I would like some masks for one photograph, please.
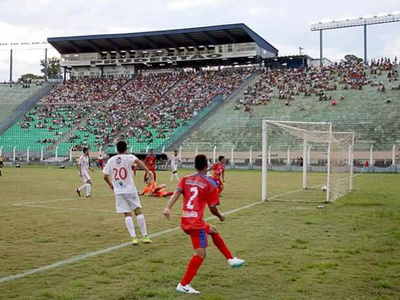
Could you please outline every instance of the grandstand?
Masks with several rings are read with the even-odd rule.
[[[113,149],[115,142],[122,137],[128,140],[131,150],[144,151],[149,148],[154,148],[160,151],[169,146],[229,96],[252,77],[255,70],[253,66],[259,63],[263,58],[276,56],[278,51],[244,24],[227,25],[131,34],[75,37],[49,38],[49,42],[61,53],[65,77],[69,73],[72,78],[55,88],[38,102],[38,106],[31,110],[0,137],[0,143],[3,147],[3,152],[10,155],[14,148],[22,156],[28,146],[33,153],[44,152],[40,154],[42,159],[52,155],[69,156],[71,150],[79,151],[85,144],[92,149],[105,149],[109,146]],[[244,64],[251,67],[238,67]]]
[[[215,148],[220,152],[228,153],[232,151],[244,153],[261,151],[261,119],[318,122],[332,122],[334,131],[352,131],[356,133],[355,151],[366,153],[371,150],[390,153],[394,145],[400,142],[398,69],[396,64],[387,59],[372,60],[369,65],[348,61],[321,67],[313,66],[310,56],[277,57],[278,51],[243,23],[217,26],[127,34],[49,38],[49,43],[60,52],[65,76],[69,74],[71,78],[53,89],[38,101],[37,105],[0,136],[0,145],[9,160],[20,157],[23,161],[29,146],[31,157],[43,159],[56,156],[68,159],[73,151],[79,151],[86,145],[93,151],[102,150],[113,153],[116,141],[122,138],[127,140],[131,151],[138,153],[152,148],[159,152],[179,148],[190,153],[199,151],[211,153]],[[300,145],[292,145],[293,151]]]
[[[10,86],[10,84],[0,84],[0,123],[4,121],[17,107],[23,103],[23,101],[40,88],[40,87],[35,84],[31,84],[29,88],[26,88],[19,84],[14,84]]]
[[[400,143],[400,126],[399,117],[400,109],[398,83],[387,76],[392,70],[385,70],[380,74],[367,75],[361,89],[351,89],[349,83],[342,82],[338,73],[326,81],[336,88],[332,89],[327,86],[315,89],[317,93],[323,90],[326,100],[318,101],[320,96],[305,91],[301,92],[301,84],[299,80],[289,89],[290,82],[285,84],[284,97],[278,87],[285,81],[284,77],[292,75],[296,77],[300,74],[311,74],[316,71],[303,72],[293,75],[291,69],[287,71],[273,75],[276,84],[271,84],[270,78],[264,74],[259,74],[254,78],[247,91],[253,95],[249,96],[244,91],[230,102],[226,103],[198,129],[185,139],[182,146],[185,151],[193,151],[197,148],[201,151],[211,151],[215,145],[219,151],[229,152],[232,147],[237,151],[248,151],[251,146],[254,151],[261,151],[261,119],[318,122],[332,122],[335,131],[354,131],[356,135],[355,151],[369,151],[372,144],[374,151],[391,151],[392,146]],[[316,77],[310,81],[307,86],[316,86],[321,78]],[[253,112],[251,118],[245,107],[248,102]],[[365,72],[373,73],[372,68],[366,68]],[[354,66],[343,66],[342,69],[350,69]],[[384,92],[379,90],[382,86],[386,87]],[[332,105],[332,101],[337,101],[336,105]],[[305,75],[307,79],[313,75]]]

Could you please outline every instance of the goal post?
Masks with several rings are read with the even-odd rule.
[[[273,200],[286,200],[316,202],[333,201],[347,193],[352,189],[353,154],[354,132],[332,132],[332,124],[325,122],[306,122],[262,120],[262,201]]]

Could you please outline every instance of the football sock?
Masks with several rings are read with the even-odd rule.
[[[179,181],[179,177],[178,173],[176,173],[174,174],[177,180]]]
[[[137,220],[142,236],[146,236],[147,234],[147,229],[146,225],[145,218],[142,214],[136,216]]]
[[[90,184],[86,184],[86,196],[90,195],[91,193],[91,185]]]
[[[203,258],[199,257],[201,256],[194,255],[190,261],[189,261],[186,272],[181,281],[181,285],[184,286],[190,283],[193,279],[201,265],[203,261]]]
[[[214,244],[225,257],[226,259],[230,259],[234,257],[233,256],[222,238],[219,233],[216,233],[212,235],[212,239]]]
[[[174,174],[172,172],[170,179],[171,182],[173,179]]]
[[[125,216],[125,223],[131,237],[136,237],[136,235],[134,227],[133,218],[131,216],[127,216],[126,218]]]
[[[77,189],[80,191],[86,187],[86,183],[84,184],[80,187]]]

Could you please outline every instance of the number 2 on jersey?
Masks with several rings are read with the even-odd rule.
[[[186,206],[188,209],[192,209],[194,208],[194,204],[193,203],[196,198],[197,198],[198,194],[198,187],[191,187],[190,190],[191,196]]]

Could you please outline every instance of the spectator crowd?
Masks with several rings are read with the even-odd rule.
[[[331,105],[338,105],[338,100],[343,100],[345,95],[341,94],[336,100],[326,92],[341,90],[362,90],[364,86],[368,86],[376,87],[378,92],[385,92],[386,88],[385,84],[376,78],[386,71],[390,83],[398,81],[397,60],[392,61],[388,58],[382,58],[377,60],[371,60],[369,66],[361,62],[347,60],[322,67],[316,67],[293,69],[288,68],[274,69],[264,69],[258,81],[253,84],[248,86],[244,93],[243,97],[237,99],[235,109],[249,111],[251,115],[253,110],[250,106],[266,105],[274,99],[282,100],[285,106],[290,106],[294,103],[296,96],[315,97],[317,101],[329,101]],[[400,84],[396,84],[391,87],[394,91],[400,89]],[[300,106],[300,110],[305,110],[305,106]]]

